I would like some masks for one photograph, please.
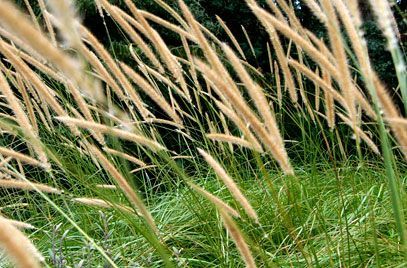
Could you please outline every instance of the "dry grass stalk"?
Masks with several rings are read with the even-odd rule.
[[[251,143],[244,139],[230,135],[226,134],[214,133],[208,133],[210,134],[206,134],[206,137],[212,140],[217,141],[226,142],[232,144],[234,144],[251,149],[257,151],[256,149]]]
[[[274,67],[273,69],[274,65],[273,67],[274,62],[271,54],[271,50],[270,47],[269,42],[266,42],[266,46],[268,59],[270,71],[270,73],[274,73]]]
[[[265,78],[265,76],[262,72],[261,73],[262,69],[258,67],[256,67],[252,65],[248,62],[242,59],[239,59],[240,63],[246,67],[251,72],[253,72],[253,76],[257,75],[258,77]]]
[[[6,39],[15,46],[18,47],[18,50],[27,52],[27,53],[41,62],[45,62],[46,60],[34,50],[27,44],[16,35],[1,26],[0,27],[0,36],[4,37]]]
[[[396,107],[388,93],[385,88],[377,77],[375,75],[374,80],[374,84],[377,91],[377,95],[382,109],[384,113],[384,118],[389,124],[392,131],[400,146],[400,148],[406,160],[407,160],[407,127],[403,124],[399,124],[394,121],[394,118],[400,118],[402,117]],[[392,118],[393,120],[388,121],[388,118]]]
[[[405,118],[399,117],[396,117],[392,118],[386,118],[387,121],[392,122],[394,123],[403,125],[407,127],[407,119]]]
[[[170,158],[175,160],[178,159],[192,159],[196,158],[194,156],[182,155],[176,155],[178,156],[173,156]]]
[[[241,231],[233,220],[223,209],[219,207],[219,211],[222,219],[222,221],[227,231],[228,231],[235,243],[237,248],[239,251],[244,261],[247,268],[255,268],[256,266],[254,259],[248,245],[247,244]]]
[[[161,107],[161,109],[165,111],[169,117],[173,119],[178,124],[182,125],[182,120],[171,106],[172,105],[168,104],[164,97],[158,92],[142,77],[129,67],[123,63],[121,63],[121,66],[124,71],[129,77],[132,81],[136,83],[140,88],[142,90],[155,102]]]
[[[211,120],[208,113],[206,113],[205,116],[206,122],[208,126],[210,132],[217,132],[218,130],[215,126],[214,122]],[[223,147],[220,148],[223,150]]]
[[[154,53],[150,48],[138,34],[131,26],[120,14],[117,10],[117,8],[111,5],[108,1],[104,0],[98,0],[102,6],[106,11],[108,13],[112,16],[117,23],[121,26],[125,33],[127,33],[130,38],[143,52],[146,56],[153,64],[157,68],[162,70],[162,67],[160,62],[157,58]]]
[[[217,161],[210,155],[201,149],[198,149],[199,153],[203,156],[205,160],[214,170],[217,175],[221,179],[235,199],[242,207],[250,218],[252,218],[258,224],[258,218],[257,214],[241,191],[238,186]]]
[[[17,85],[16,80],[17,75],[18,77],[18,73],[14,70],[9,67],[7,67],[4,63],[9,61],[5,58],[4,59],[4,60],[0,62],[0,71],[2,71],[4,75],[12,85],[16,86]],[[6,44],[4,41],[3,44]]]
[[[72,0],[66,0],[62,1],[54,0],[48,0],[47,2],[50,8],[51,13],[56,19],[52,21],[59,30],[59,32],[63,39],[64,45],[68,47],[74,48],[78,48],[82,44],[81,37],[79,31],[79,20],[75,11],[74,5]],[[46,13],[44,13],[46,17]]]
[[[82,69],[78,62],[60,50],[49,41],[41,32],[37,31],[30,21],[26,19],[22,13],[12,4],[8,1],[2,1],[0,4],[0,22],[16,35],[22,38],[28,45],[42,56],[48,60],[64,73],[69,79],[77,84],[82,88],[89,89],[93,87],[94,83],[87,78],[85,74],[81,72]]]
[[[203,72],[200,68],[200,65],[205,63],[195,59],[195,64],[198,71],[200,71],[201,75],[204,79],[206,88],[206,92],[202,91],[201,95],[206,96],[208,96],[217,102],[220,98],[219,102],[226,106],[230,109],[234,109],[230,101],[227,96],[229,95],[232,90],[229,86],[228,88],[228,92],[223,92],[215,82],[210,79],[208,75]],[[237,99],[242,99],[240,92],[236,94],[231,93],[236,96]],[[222,83],[226,85],[227,82],[223,80]],[[205,66],[210,70],[211,69],[209,66]],[[242,116],[242,120],[246,120],[243,118]],[[241,114],[238,115],[241,116]],[[244,103],[244,98],[243,101]]]
[[[5,179],[1,179],[0,182],[0,187],[3,188],[16,189],[30,191],[35,191],[37,190],[46,193],[60,194],[63,192],[62,191],[44,184],[30,182],[26,182],[21,180]]]
[[[330,76],[327,72],[323,72],[330,78],[328,83],[319,77],[319,75],[315,73],[308,68],[304,65],[299,63],[295,60],[289,59],[289,64],[293,67],[300,71],[316,84],[323,89],[325,93],[330,95],[330,98],[334,98],[336,100],[347,110],[347,103],[343,97],[331,86],[332,82]],[[354,85],[351,86],[354,87],[354,91],[356,98],[358,102],[362,108],[370,118],[376,119],[375,113],[372,107],[356,88]]]
[[[220,46],[223,42],[214,34],[207,28],[201,24],[198,23],[199,26],[203,32],[207,37],[209,41],[209,42],[213,43],[212,42],[216,45]],[[213,44],[212,45],[213,47]]]
[[[188,62],[190,62],[190,73],[192,77],[194,85],[196,86],[196,90],[194,90],[195,97],[195,101],[197,105],[200,112],[202,114],[201,101],[198,95],[202,92],[202,88],[198,80],[197,72],[194,64],[193,63],[193,59],[192,55],[187,39],[183,36],[181,36],[181,40],[183,45],[184,50],[186,54]]]
[[[177,128],[178,129],[183,129],[184,127],[184,126],[173,121],[168,120],[164,119],[156,118],[150,118],[144,121],[140,121],[139,123],[156,124],[161,124],[173,126]]]
[[[324,79],[321,79],[318,74],[317,74],[304,65],[295,60],[289,58],[288,63],[297,70],[298,70],[306,76],[326,92],[327,92],[345,108],[347,107],[347,104],[345,100],[342,95],[337,92],[332,86],[332,83]],[[325,71],[324,73],[329,76]]]
[[[41,162],[45,165],[49,164],[47,158],[45,151],[43,149],[39,138],[26,115],[20,102],[14,94],[6,80],[1,71],[0,72],[0,91],[3,93],[7,100],[16,117],[17,121],[21,128],[21,129],[30,142],[33,148]]]
[[[354,21],[355,28],[360,29],[360,26],[361,28],[363,22],[362,19],[360,10],[359,5],[359,1],[357,0],[346,0],[346,5],[348,8],[352,16],[352,20]]]
[[[99,86],[96,81],[91,79],[85,75],[86,71],[85,73],[83,66],[85,66],[80,62],[74,59],[55,48],[51,46],[49,55],[45,56],[49,58],[57,66],[65,73],[69,78],[70,83],[74,84],[74,88],[78,87],[83,91],[81,92],[93,98],[91,99],[99,100],[104,97],[100,93]],[[57,112],[60,116],[62,114],[59,108],[55,104],[55,100],[51,105],[54,109],[58,109]],[[42,43],[46,44],[47,40],[43,40],[46,38],[39,36]],[[35,82],[36,86],[41,88],[39,81]],[[76,134],[80,133],[77,130],[73,129],[71,130]],[[57,79],[65,82],[66,79],[62,78]],[[48,102],[52,100],[47,96],[46,98]],[[80,104],[81,108],[85,107],[87,106]],[[80,40],[79,35],[75,38]],[[76,43],[80,43],[80,41],[76,41]],[[76,94],[76,96],[80,96],[80,94]],[[40,69],[43,66],[39,65]],[[43,53],[47,53],[44,50]],[[75,98],[78,100],[78,97]],[[39,35],[42,33],[38,33]],[[74,37],[70,37],[71,39]]]
[[[239,43],[229,28],[226,24],[220,17],[216,15],[216,18],[219,23],[232,42],[235,47],[239,53],[241,57],[245,60],[247,60],[245,55]]]
[[[126,153],[122,152],[106,147],[104,147],[103,150],[113,155],[123,158],[140,166],[146,166],[146,164],[142,161],[139,159]]]
[[[282,139],[276,122],[270,110],[267,100],[263,91],[258,84],[254,82],[237,57],[229,47],[223,44],[223,49],[227,57],[231,63],[236,72],[240,79],[244,84],[249,94],[254,101],[256,108],[262,117],[265,125],[271,135],[275,138],[277,142],[280,147],[284,147],[284,143]]]
[[[320,107],[320,87],[314,80],[315,92],[315,110],[318,111],[319,111]],[[319,77],[320,75],[319,76],[319,71],[318,66],[315,71],[316,76]]]
[[[359,104],[369,117],[375,120],[376,120],[376,114],[369,102],[366,99],[362,94],[356,87],[353,83],[351,91],[354,93],[355,97],[355,101]],[[317,45],[321,52],[334,62],[336,61],[333,55],[332,54],[323,42],[314,36],[313,34],[309,33],[308,35],[313,42]],[[337,82],[340,78],[340,74],[336,69],[334,73],[330,72],[328,74],[337,80]],[[355,40],[352,37],[352,42],[355,43]],[[367,68],[362,67],[361,66],[362,71]],[[357,53],[357,57],[359,55],[362,53]],[[359,50],[355,49],[356,53]],[[344,105],[344,103],[341,104]]]
[[[87,121],[86,120],[78,119],[67,117],[56,117],[56,119],[68,124],[71,124],[83,128],[95,131],[108,134],[134,142],[140,145],[145,146],[153,151],[166,150],[163,146],[156,142],[143,136],[137,135],[127,131],[114,128],[105,125]]]
[[[225,105],[218,101],[215,101],[215,102],[222,113],[228,117],[238,128],[242,133],[244,138],[249,142],[255,150],[260,152],[264,152],[261,145],[257,139],[248,127],[244,122],[233,110],[229,108]]]
[[[5,167],[3,166],[10,162],[13,158],[9,156],[9,157],[4,158],[2,157],[3,158],[0,162],[0,167]],[[0,179],[4,179],[2,178],[5,177],[2,173],[0,176]]]
[[[90,206],[97,207],[112,209],[118,209],[126,213],[134,213],[134,210],[130,207],[114,203],[111,203],[101,199],[95,198],[91,198],[83,197],[81,198],[73,198],[72,201],[82,204]]]
[[[177,11],[176,11],[172,8],[166,3],[162,0],[153,0],[158,4],[172,16],[186,29],[188,29],[188,25],[187,24],[180,15],[179,15]]]
[[[132,47],[130,47],[130,53],[137,62],[139,64],[139,68],[147,75],[149,74],[156,78],[160,83],[164,83],[178,95],[182,97],[187,100],[190,100],[190,96],[189,98],[188,95],[177,86],[167,77],[161,74],[157,71],[147,65],[137,56]]]
[[[165,20],[160,17],[149,12],[144,10],[139,10],[140,13],[146,18],[168,29],[172,32],[179,34],[180,36],[188,39],[192,41],[196,42],[196,38],[188,32],[184,30],[180,27],[176,25],[169,22],[170,21]]]
[[[94,49],[96,53],[106,64],[114,76],[122,86],[126,94],[130,96],[131,101],[135,104],[143,119],[147,119],[151,114],[145,106],[140,97],[135,91],[131,84],[110,54],[96,38],[85,28],[81,26],[81,31],[85,41],[89,43]],[[116,94],[120,97],[126,102],[127,102],[122,92],[115,83],[113,79],[108,76],[104,76],[105,80],[110,81],[110,86],[114,89]],[[126,114],[121,113],[121,117],[126,121]],[[92,62],[95,64],[98,64],[95,58]],[[87,48],[83,47],[83,52]],[[103,72],[102,68],[98,69]]]
[[[347,6],[343,2],[342,0],[334,0],[333,2],[339,15],[342,22],[349,36],[350,41],[356,56],[360,64],[361,70],[366,78],[371,79],[372,71],[366,47],[366,42],[363,37],[360,29],[357,29],[360,25],[352,16]]]
[[[1,167],[0,170],[3,172],[1,173],[0,174],[0,178],[6,180],[13,179],[11,178],[16,178],[22,181],[23,181],[25,177],[17,171],[15,171],[9,168],[9,165],[5,166],[7,167]]]
[[[122,78],[125,77],[109,53],[104,47],[96,38],[93,34],[84,27],[81,27],[81,33],[85,41],[94,49],[96,53],[100,58],[107,66],[111,70],[112,74],[116,77],[118,81],[122,83],[124,87],[130,84]],[[114,91],[122,100],[126,100],[123,92],[117,84],[113,77],[109,73],[100,62],[99,58],[98,58],[90,51],[84,46],[80,49],[81,53],[92,66],[98,71],[102,78]]]
[[[336,66],[330,62],[329,58],[321,52],[315,47],[305,38],[300,35],[296,32],[291,29],[290,26],[279,20],[269,13],[263,9],[256,5],[248,4],[251,8],[262,20],[266,21],[271,24],[274,28],[284,35],[289,39],[290,39],[297,45],[303,49],[314,61],[320,65],[320,69],[326,69],[331,75],[337,73]]]
[[[291,100],[297,104],[298,98],[295,87],[294,80],[288,66],[287,60],[279,37],[275,29],[272,24],[263,19],[260,13],[259,14],[255,8],[253,10],[255,14],[261,22],[266,29],[270,37],[271,42],[275,50],[277,59],[281,68],[282,72],[284,76],[285,82],[289,92]]]
[[[24,0],[24,3],[30,15],[31,19],[35,26],[37,30],[40,30],[41,28],[38,22],[38,20],[35,14],[29,1],[30,0]]]
[[[53,128],[55,127],[51,114],[51,112],[48,105],[47,106],[46,102],[41,101],[39,104],[38,109],[40,106],[46,119],[48,124]],[[71,130],[75,135],[79,135],[79,131],[76,127],[72,126],[69,126]],[[29,88],[32,87],[31,85],[27,84],[28,89]],[[31,89],[34,90],[34,88]],[[66,115],[65,113],[64,115]]]
[[[57,101],[54,96],[54,94],[41,80],[28,66],[26,63],[25,63],[14,53],[0,41],[0,50],[3,55],[7,57],[13,65],[16,70],[25,80],[32,84],[45,101],[53,108],[58,115],[66,115],[66,113],[59,103]]]
[[[306,34],[305,30],[302,26],[301,22],[300,21],[297,17],[294,11],[295,10],[292,5],[292,3],[288,4],[287,1],[281,0],[275,0],[278,4],[280,8],[284,11],[289,20],[291,26],[300,34],[306,38],[308,38]],[[273,1],[268,0],[269,3]]]
[[[233,103],[235,107],[234,109],[244,118],[245,118],[247,126],[246,127],[250,126],[258,136],[260,141],[264,144],[268,151],[271,152],[274,157],[279,163],[283,170],[289,175],[292,171],[284,147],[279,146],[278,141],[277,144],[269,134],[255,114],[254,114],[241,97],[236,99],[237,96],[232,93],[230,95],[228,91],[228,97],[231,98],[230,103]],[[211,81],[215,81],[218,83],[220,90],[215,87],[217,91],[222,90],[223,92],[227,92],[227,85],[223,84],[223,81],[218,78],[212,70],[206,70],[206,73],[211,80]]]
[[[327,0],[321,0],[321,4],[324,11],[327,16],[328,20],[326,21],[326,25],[331,46],[334,55],[337,63],[338,69],[340,76],[338,83],[339,84],[344,97],[347,104],[347,110],[349,117],[352,122],[352,128],[357,136],[356,126],[357,128],[356,117],[355,100],[351,76],[348,66],[347,58],[341,35],[339,23],[333,6],[331,2]]]
[[[131,170],[130,173],[136,173],[140,171],[152,168],[156,168],[158,166],[156,165],[148,165],[144,166]]]
[[[302,101],[304,104],[306,108],[311,119],[315,122],[315,118],[312,107],[311,106],[308,99],[305,91],[301,72],[300,73],[297,69],[296,72],[296,74],[299,87],[299,90]],[[302,50],[300,48],[296,47],[298,56],[299,58],[299,63],[304,66]]]
[[[89,145],[88,148],[93,156],[97,158],[100,163],[104,168],[112,177],[120,188],[124,193],[132,204],[138,209],[145,220],[152,230],[157,234],[158,230],[153,218],[152,217],[147,208],[144,204],[142,200],[135,191],[126,180],[123,176],[114,166],[102,153],[99,149],[92,145]]]
[[[52,43],[56,48],[57,45],[55,32],[52,26],[51,22],[46,14],[47,14],[46,6],[44,0],[38,0],[39,8],[40,6],[41,13],[45,22],[46,27]]]
[[[27,203],[16,203],[12,204],[6,205],[2,207],[0,207],[0,211],[5,209],[8,208],[20,208],[27,207],[30,205]]]
[[[165,73],[163,74],[162,74],[158,71],[154,70],[154,68],[147,66],[149,65],[142,60],[142,59],[134,49],[134,47],[131,43],[129,46],[129,50],[131,55],[136,62],[137,64],[136,63],[137,68],[131,68],[136,72],[140,71],[143,76],[157,92],[161,95],[163,95],[163,93],[158,85],[161,81],[156,79],[153,79],[154,75],[153,77],[149,72],[148,69],[153,70],[158,74],[164,77]],[[168,81],[174,78],[170,75],[168,75]]]
[[[23,60],[36,68],[41,72],[53,79],[62,83],[65,83],[66,80],[62,75],[32,56],[11,45],[4,43],[2,44],[7,45],[8,45],[8,48],[14,51],[14,53],[18,54]]]
[[[317,2],[313,0],[304,0],[304,2],[315,16],[319,19],[320,22],[325,23],[327,19],[326,15],[323,13],[321,8]]]
[[[8,256],[12,259],[16,267],[23,268],[41,268],[40,262],[44,259],[29,239],[20,231],[15,227],[7,220],[1,217],[0,218],[0,242],[1,246],[5,251]]]
[[[149,38],[149,31],[143,27],[136,17],[132,16],[116,6],[113,7],[113,8],[131,25],[137,30],[147,37]],[[137,9],[138,12],[141,13],[141,10]],[[143,19],[146,20],[146,17],[145,19],[143,15]],[[131,9],[130,12],[132,13]]]
[[[283,97],[282,92],[282,88],[280,76],[279,69],[277,61],[274,61],[274,69],[275,79],[277,94],[277,100],[281,110],[282,107],[282,103]]]
[[[44,125],[47,130],[51,132],[51,125],[47,120],[47,119],[44,114],[44,113],[40,107],[36,102],[33,102],[33,108],[35,109],[36,115],[38,115],[40,119],[40,122]],[[77,133],[79,136],[79,131]]]
[[[369,147],[375,154],[380,155],[380,152],[377,146],[376,145],[363,130],[358,127],[356,127],[356,130],[358,135]],[[337,113],[337,114],[342,120],[345,123],[351,127],[352,127],[352,123],[349,118],[340,113]]]
[[[58,28],[64,40],[66,46],[77,50],[80,52],[88,50],[83,45],[80,33],[80,24],[75,11],[73,4],[71,0],[62,1],[50,0],[48,2],[52,12],[53,16],[49,15],[54,23]],[[102,103],[104,102],[104,95],[101,91],[101,88],[95,82],[83,76],[82,83],[74,83],[68,80],[66,84],[78,105],[79,109],[88,121],[94,121],[93,117],[88,107],[83,95],[90,97],[91,101]],[[97,133],[92,132],[93,135],[99,143],[104,144],[103,136]],[[84,62],[82,62],[82,58],[78,58],[79,66],[85,66]],[[85,70],[83,67],[82,70],[85,74]]]
[[[246,39],[248,43],[252,54],[254,58],[257,58],[254,48],[254,47],[250,38],[244,26],[242,24],[241,26],[242,30]]]
[[[352,91],[355,95],[355,100],[358,104],[366,113],[369,117],[375,120],[376,120],[376,115],[371,105],[366,98],[357,87],[356,85],[352,85],[353,88]]]
[[[286,22],[287,20],[286,18],[275,2],[275,1],[270,0],[266,0],[267,5],[268,5],[271,10],[279,20]],[[256,1],[250,0],[246,1],[250,4],[256,4]]]
[[[150,25],[143,15],[141,15],[136,7],[133,2],[129,0],[125,0],[126,5],[128,6],[133,15],[140,23],[143,29],[147,32],[147,36],[156,48],[165,63],[177,82],[181,85],[181,87],[186,95],[189,96],[189,92],[183,75],[183,71],[181,66],[172,53],[161,37]]]
[[[1,216],[0,215],[0,219],[1,219],[8,222],[10,224],[18,229],[22,230],[27,229],[35,229],[35,227],[33,225],[23,222],[11,219],[5,218]]]
[[[236,93],[234,94],[239,94],[239,91],[229,74],[227,70],[212,47],[208,41],[205,37],[201,30],[202,29],[201,25],[197,22],[188,8],[182,0],[180,0],[179,3],[182,11],[186,19],[191,27],[190,32],[196,37],[197,41],[200,46],[213,69],[215,69],[218,75],[222,76],[229,86],[230,90]]]
[[[310,40],[311,45],[312,45],[319,49],[319,50],[332,64],[336,62],[334,55],[332,53],[327,46],[327,45],[323,40],[323,38],[321,38],[317,37],[314,33],[306,29],[307,36]]]
[[[207,199],[217,207],[222,209],[226,212],[234,217],[240,218],[240,214],[226,203],[219,198],[215,196],[207,191],[196,185],[190,182],[187,182],[190,187],[201,195]]]
[[[376,116],[375,112],[370,104],[362,94],[356,87],[353,83],[351,86],[351,91],[354,93],[355,97],[355,101],[359,104],[369,117],[375,120]],[[313,43],[314,42],[322,53],[324,55],[332,62],[336,62],[336,60],[334,56],[323,42],[310,32],[307,32],[308,38],[309,36]],[[338,82],[341,78],[340,73],[338,70],[332,69],[334,72],[329,71],[330,76],[332,76]],[[357,56],[361,54],[362,53],[358,53],[359,50],[354,48],[355,51]],[[357,40],[352,38],[352,43],[358,43],[354,41],[356,41]],[[366,68],[362,66],[360,67],[363,72]],[[362,65],[362,61],[359,60],[361,64]],[[328,68],[330,68],[335,66],[331,66]]]
[[[41,104],[45,103],[40,96],[33,87],[31,83],[29,81],[25,80],[23,76],[16,70],[14,75],[11,74],[11,72],[3,72],[5,73],[7,78],[17,89],[22,91],[23,90],[19,87],[22,86],[26,92],[25,94],[31,98],[33,102],[36,102]],[[15,77],[15,81],[14,83],[14,79]]]
[[[335,125],[335,110],[334,99],[333,95],[331,91],[326,90],[324,91],[325,107],[325,111],[327,118],[328,125],[331,131],[334,129]],[[331,86],[332,82],[331,80],[331,76],[324,70],[322,72],[324,82],[328,85]]]
[[[1,118],[2,118],[12,121],[10,122],[15,122],[17,125],[18,123],[15,117],[12,116],[8,114],[2,113],[0,113]],[[5,105],[0,105],[3,106]]]
[[[89,122],[94,122],[93,116],[92,115],[85,100],[82,96],[81,92],[69,81],[67,81],[66,86],[68,90],[72,95],[77,104],[79,109],[84,116],[86,120],[91,121]],[[101,133],[96,133],[92,131],[91,133],[100,144],[105,144],[105,143],[103,136],[99,134]]]
[[[21,175],[25,176],[25,174],[23,166],[21,162],[17,160],[16,160],[19,172]]]
[[[275,137],[271,137],[271,136],[257,117],[248,106],[242,97],[233,92],[231,92],[227,83],[226,85],[223,77],[219,77],[219,74],[201,62],[197,61],[197,65],[210,81],[216,84],[219,92],[222,92],[227,95],[229,101],[235,108],[247,121],[251,126],[259,138],[271,153],[286,174],[293,174],[293,170],[290,163],[286,152],[284,147],[283,147],[274,140]]]
[[[104,20],[105,18],[103,11],[103,9],[99,1],[97,0],[95,0],[95,3],[97,11],[100,17]]]
[[[219,119],[220,119],[223,130],[223,134],[224,133],[228,136],[232,136],[231,131],[230,133],[229,127],[226,120],[225,115],[222,113],[219,114]],[[227,143],[229,147],[230,152],[234,153],[233,152],[233,144],[231,142],[227,142]]]
[[[30,165],[37,166],[41,167],[45,169],[49,168],[49,165],[35,159],[31,157],[26,155],[4,147],[0,147],[0,154],[2,154],[4,156],[9,156],[14,158],[15,159]]]
[[[376,0],[374,1],[370,0],[371,5],[374,12],[377,18],[378,24],[387,40],[388,44],[388,49],[391,50],[398,46],[398,37],[399,35],[397,27],[397,23],[395,23],[395,19],[391,10],[389,1],[385,0]],[[405,65],[404,68],[405,70]]]
[[[361,24],[359,11],[352,10],[356,7],[354,7],[349,9],[341,0],[335,0],[333,2],[347,32],[350,38],[351,44],[359,63],[367,87],[372,87],[374,78],[374,72],[371,65],[367,49],[366,41],[363,37],[363,33],[361,29]],[[362,95],[358,93],[356,97],[360,104],[371,118],[376,119],[373,109],[371,109],[369,104]],[[348,1],[349,5],[352,6],[356,3],[351,3],[355,1]],[[365,107],[369,106],[369,112]],[[353,12],[353,15],[350,13]],[[357,2],[356,6],[357,9]]]
[[[104,184],[99,184],[95,186],[98,188],[105,189],[109,189],[113,190],[117,189],[116,185]]]

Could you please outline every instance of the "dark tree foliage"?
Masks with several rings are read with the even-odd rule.
[[[238,40],[246,54],[250,63],[254,66],[260,68],[264,71],[268,70],[268,62],[266,44],[269,40],[267,35],[260,23],[254,16],[243,0],[184,0],[195,16],[200,22],[223,41],[229,42],[229,39],[217,22],[216,15],[222,18]],[[125,36],[110,18],[105,16],[106,28],[97,11],[94,0],[76,0],[78,11],[84,23],[119,59],[126,60],[129,56]],[[390,54],[386,50],[386,44],[380,30],[375,23],[373,14],[368,0],[360,0],[361,11],[365,21],[364,30],[368,45],[371,58],[381,79],[391,88],[397,88],[397,80]],[[304,26],[316,33],[318,37],[322,38],[326,37],[324,27],[313,15],[301,0],[291,0],[297,14]],[[406,41],[406,32],[407,28],[406,21],[407,0],[396,0],[394,8],[403,45]],[[164,10],[152,0],[133,0],[137,7],[149,11],[167,20],[174,21]],[[158,26],[158,29],[163,36],[168,45],[174,48],[181,46],[178,36]],[[250,48],[241,26],[245,27],[249,35],[255,51],[256,57],[252,55]],[[124,0],[111,0],[110,2],[127,11]],[[36,14],[40,15],[40,11],[37,5],[37,1],[30,1]],[[177,1],[171,0],[166,2],[177,10]],[[266,0],[259,0],[260,5],[266,7]],[[24,1],[16,0],[20,6],[24,8]]]

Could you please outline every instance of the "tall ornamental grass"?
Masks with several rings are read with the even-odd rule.
[[[104,20],[113,20],[128,41],[126,49],[130,58],[121,61],[81,23],[72,1],[40,0],[42,22],[34,15],[29,1],[25,1],[29,15],[21,12],[11,0],[1,0],[0,5],[0,131],[0,187],[3,194],[0,200],[0,245],[17,267],[38,267],[48,264],[58,267],[107,264],[108,267],[141,266],[303,267],[400,266],[407,264],[407,237],[405,217],[405,178],[407,151],[407,103],[405,60],[397,36],[390,4],[385,0],[370,1],[392,56],[399,83],[401,105],[396,105],[393,89],[389,89],[379,80],[369,56],[362,28],[363,22],[357,0],[309,0],[303,1],[325,27],[326,37],[322,39],[301,24],[290,1],[268,1],[266,6],[247,0],[247,6],[258,20],[260,30],[266,32],[270,39],[267,45],[270,70],[262,71],[251,63],[240,44],[256,38],[242,27],[247,40],[237,40],[225,21],[217,17],[231,44],[221,41],[198,21],[182,0],[175,7],[161,0],[154,0],[169,16],[165,19],[141,9],[131,0],[124,0],[127,9],[123,10],[106,0],[95,0],[96,7]],[[160,32],[164,29],[179,37],[180,48],[169,47]],[[89,253],[81,255],[74,251],[85,246],[90,244]],[[59,234],[62,225],[69,231]]]

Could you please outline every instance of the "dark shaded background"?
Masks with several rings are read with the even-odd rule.
[[[223,41],[228,41],[228,38],[216,21],[216,15],[220,16],[226,23],[240,43],[251,64],[260,68],[265,72],[269,71],[266,44],[269,38],[258,21],[253,15],[243,0],[185,0],[197,19]],[[109,17],[105,16],[105,20],[107,24],[107,30],[100,17],[93,0],[75,0],[78,11],[84,23],[119,59],[125,60],[129,57],[126,39]],[[386,51],[384,38],[374,21],[374,17],[368,0],[360,0],[361,11],[365,22],[364,26],[368,43],[371,58],[378,73],[382,80],[391,88],[397,87],[397,80],[390,54]],[[324,29],[301,0],[293,0],[296,12],[304,26],[311,30],[320,37],[324,37]],[[407,0],[399,0],[393,5],[403,45],[407,38],[406,12],[407,8]],[[135,4],[139,7],[167,19],[171,20],[170,16],[158,5],[152,0],[134,0]],[[167,44],[174,48],[181,46],[179,39],[175,34],[160,28],[160,33],[164,36]],[[248,44],[241,28],[242,24],[249,34],[257,56],[253,57]],[[123,0],[112,0],[111,3],[127,10]],[[37,1],[30,1],[36,14],[40,15],[40,11],[37,5]],[[165,1],[177,9],[176,0]],[[23,0],[17,0],[18,4],[25,9]],[[259,0],[260,5],[266,7],[265,0]]]
[[[216,20],[216,15],[220,16],[226,23],[231,30],[242,47],[248,59],[249,63],[262,71],[266,77],[271,77],[267,53],[266,45],[269,40],[266,32],[247,6],[244,0],[184,0],[198,20],[211,31],[221,40],[226,42],[231,41]],[[396,75],[390,53],[386,49],[386,43],[380,31],[375,22],[373,13],[368,0],[360,0],[361,13],[364,19],[364,30],[368,45],[370,56],[374,67],[382,80],[392,92],[393,98],[401,105],[399,94],[396,89],[398,84]],[[128,49],[128,41],[120,29],[108,15],[104,17],[106,27],[98,12],[94,0],[76,0],[77,9],[84,23],[102,42],[115,57],[127,63],[132,64]],[[323,26],[301,0],[292,0],[296,12],[303,25],[322,38],[326,39],[326,34]],[[407,13],[407,0],[396,0],[393,7],[399,29],[402,49],[407,41]],[[167,20],[174,21],[167,12],[152,0],[133,0],[137,7],[153,13]],[[179,36],[155,24],[158,30],[175,54],[183,53]],[[255,57],[251,52],[250,48],[241,26],[245,27],[249,35],[255,51]],[[127,11],[123,0],[111,0],[110,2]],[[30,1],[36,14],[41,18],[41,13],[36,1]],[[177,9],[177,0],[166,0],[165,2]],[[260,6],[267,7],[265,0],[258,0]],[[15,1],[24,9],[25,5],[23,0]]]
[[[217,22],[215,16],[220,16],[226,23],[240,43],[251,64],[260,68],[265,72],[269,71],[266,44],[269,38],[258,21],[253,15],[243,0],[184,0],[200,22],[222,40],[229,41],[227,36]],[[374,21],[374,17],[368,0],[360,0],[360,6],[365,23],[364,27],[369,48],[370,55],[375,67],[381,78],[389,87],[394,88],[398,85],[390,54],[386,51],[384,38]],[[76,0],[78,11],[85,25],[120,59],[128,59],[127,43],[123,35],[114,24],[109,17],[104,16],[109,30],[108,34],[98,13],[93,0]],[[315,18],[310,11],[301,0],[293,0],[296,12],[305,27],[309,28],[320,37],[324,37],[325,33],[323,27]],[[407,0],[400,0],[395,2],[394,9],[403,45],[407,40],[407,29],[406,20]],[[173,20],[166,12],[152,0],[134,0],[135,4],[140,8],[151,12],[165,19]],[[175,48],[181,45],[178,37],[165,29],[161,29],[160,33],[164,36],[166,43]],[[252,56],[248,43],[241,28],[242,24],[249,34],[256,53],[256,58]],[[109,2],[127,10],[123,0],[113,0]],[[30,0],[35,11],[40,17],[40,12],[36,1]],[[177,9],[177,1],[173,0],[165,1]],[[18,5],[25,7],[23,0],[17,0]],[[259,0],[260,5],[266,7],[265,0]]]

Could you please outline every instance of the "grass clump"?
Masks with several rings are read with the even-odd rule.
[[[32,13],[29,19],[9,1],[0,1],[0,90],[3,94],[0,100],[0,192],[1,224],[5,226],[0,241],[7,255],[20,267],[52,266],[57,267],[212,267],[355,267],[366,266],[401,267],[407,264],[406,225],[405,221],[406,137],[405,109],[399,108],[389,92],[378,79],[371,64],[361,29],[361,21],[357,1],[305,1],[326,29],[327,40],[321,40],[298,19],[293,8],[284,1],[267,1],[267,8],[252,0],[246,2],[270,38],[268,47],[269,65],[274,73],[264,73],[251,63],[225,22],[217,19],[238,52],[223,42],[196,20],[186,4],[180,0],[178,12],[161,0],[154,1],[168,13],[168,20],[139,9],[131,0],[125,0],[128,12],[104,0],[95,2],[104,21],[107,17],[115,22],[128,42],[127,49],[132,58],[125,62],[119,60],[78,20],[72,1],[40,3],[46,29],[39,29],[40,24]],[[397,67],[397,76],[402,80],[404,59],[397,44],[389,9],[380,23]],[[179,36],[180,47],[172,50],[158,30],[161,26]],[[400,80],[401,100],[405,100],[405,83]],[[10,237],[14,235],[23,242],[19,248]],[[16,227],[25,228],[31,242]]]

